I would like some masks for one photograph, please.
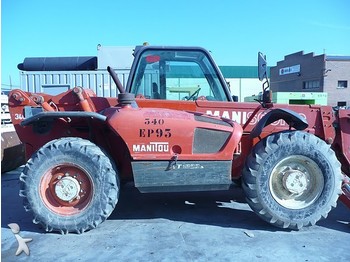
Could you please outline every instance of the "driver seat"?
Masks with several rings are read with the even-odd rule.
[[[158,91],[158,87],[157,83],[153,82],[152,85],[152,98],[155,99],[160,99],[160,93]]]

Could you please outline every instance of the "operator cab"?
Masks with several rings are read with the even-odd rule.
[[[135,49],[135,63],[131,69],[130,76],[134,76],[128,79],[127,90],[137,96],[152,99],[175,100],[184,100],[193,101],[198,99],[214,101],[232,101],[225,81],[223,77],[207,51],[201,48],[181,48],[143,46]]]

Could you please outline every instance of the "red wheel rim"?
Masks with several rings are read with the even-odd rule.
[[[76,165],[68,163],[64,163],[53,168],[47,171],[42,178],[40,184],[40,195],[45,205],[52,211],[60,215],[68,216],[77,214],[83,211],[90,203],[93,195],[93,185],[90,177],[86,171]]]

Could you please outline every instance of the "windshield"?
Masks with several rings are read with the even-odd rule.
[[[147,98],[154,99],[177,100],[191,100],[202,99],[220,101],[228,101],[218,75],[206,54],[201,51],[186,50],[182,51],[170,50],[147,50],[141,55],[131,86],[131,92],[137,95],[141,95]]]

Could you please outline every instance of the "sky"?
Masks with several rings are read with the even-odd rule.
[[[26,57],[89,56],[97,56],[97,45],[110,46],[133,46],[148,42],[153,45],[199,46],[209,49],[218,66],[244,66],[257,64],[257,54],[260,50],[266,55],[269,66],[275,66],[277,62],[283,60],[285,55],[301,51],[308,53],[334,55],[350,55],[350,0],[291,0],[287,1],[261,0],[175,0],[104,0],[100,1],[82,0],[1,0],[1,84],[2,88],[17,88],[19,84],[19,71],[16,66]]]

